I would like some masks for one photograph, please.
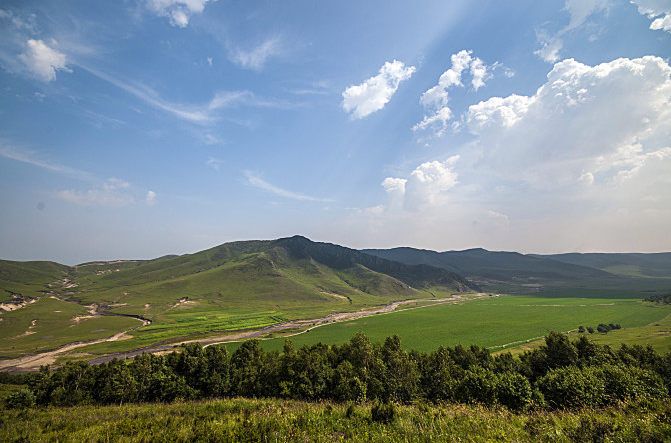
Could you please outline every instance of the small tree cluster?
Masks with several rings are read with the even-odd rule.
[[[621,329],[621,325],[619,324],[610,323],[608,324],[601,323],[597,326],[596,331],[602,333],[606,333],[615,330]],[[578,327],[578,332],[581,333],[589,332],[592,335],[595,331],[594,327],[589,326],[586,328],[582,325]]]
[[[289,398],[307,400],[331,400],[349,402],[374,401],[378,403],[376,416],[384,417],[390,404],[426,400],[436,402],[473,403],[504,406],[514,410],[523,410],[535,405],[559,408],[608,405],[621,400],[663,398],[667,396],[671,380],[671,354],[661,356],[651,348],[622,346],[618,351],[595,344],[584,336],[572,343],[565,334],[551,333],[545,339],[545,345],[514,358],[510,353],[493,356],[484,348],[472,346],[441,347],[430,353],[409,352],[403,349],[398,337],[389,337],[381,344],[372,343],[364,334],[356,334],[347,344],[331,346],[318,344],[297,349],[287,340],[282,352],[265,352],[255,340],[245,342],[231,355],[222,347],[185,346],[182,351],[162,356],[144,354],[128,362],[115,360],[98,366],[81,363],[69,363],[56,370],[43,369],[30,380],[31,394],[40,405],[117,404],[132,402],[166,402],[182,399],[216,398],[233,396]],[[31,400],[16,397],[16,403],[30,404]]]

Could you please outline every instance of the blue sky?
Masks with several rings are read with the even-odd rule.
[[[185,0],[128,0],[120,2],[3,1],[0,11],[0,206],[4,208],[0,230],[0,257],[12,259],[52,259],[68,263],[111,258],[143,258],[194,251],[228,241],[298,234],[355,247],[414,246],[441,250],[479,247],[536,252],[579,251],[671,251],[671,67],[671,0],[464,1],[264,2]]]

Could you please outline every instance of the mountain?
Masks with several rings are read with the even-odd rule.
[[[538,257],[543,257],[562,262],[599,269],[613,274],[634,277],[652,277],[671,278],[671,253],[563,253],[565,254],[543,255],[538,255]]]
[[[515,293],[535,293],[573,295],[639,296],[671,290],[671,268],[667,263],[671,254],[607,254],[607,258],[599,254],[526,255],[515,252],[489,251],[481,248],[458,251],[439,252],[405,247],[387,249],[367,249],[362,251],[371,255],[412,265],[423,264],[438,267],[463,275],[486,290]]]
[[[436,292],[456,292],[478,290],[477,286],[453,271],[426,265],[409,265],[377,257],[352,249],[332,244],[315,242],[300,236],[274,240],[232,242],[192,254],[166,256],[151,260],[123,260],[85,263],[72,267],[55,264],[36,265],[32,262],[3,262],[0,275],[6,275],[6,284],[0,288],[15,292],[30,288],[33,296],[38,289],[55,291],[62,298],[85,305],[94,303],[111,312],[130,314],[161,314],[173,309],[179,303],[229,311],[243,310],[251,314],[256,311],[285,311],[322,306],[325,310],[345,304],[351,308],[420,296],[431,296]]]

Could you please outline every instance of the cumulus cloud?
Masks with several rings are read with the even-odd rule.
[[[663,30],[671,33],[671,0],[631,0],[631,3],[637,6],[638,12],[652,20],[650,25],[650,29],[655,30]]]
[[[234,48],[229,50],[229,57],[232,62],[244,68],[256,71],[260,71],[268,60],[282,54],[284,50],[283,45],[280,38],[274,37],[266,40],[259,45],[249,50],[245,50],[240,48]]]
[[[463,87],[462,78],[463,73],[469,71],[471,75],[471,85],[476,91],[485,85],[486,81],[491,77],[491,69],[479,58],[473,56],[471,50],[461,50],[451,56],[451,67],[441,74],[437,84],[423,93],[419,102],[432,113],[423,117],[422,121],[413,126],[413,132],[433,128],[436,136],[442,136],[448,130],[448,123],[453,114],[448,105],[449,99],[449,89],[453,87]]]
[[[65,54],[51,47],[41,40],[28,39],[26,43],[25,51],[18,56],[28,70],[36,77],[41,80],[47,82],[55,80],[57,71],[70,71],[67,65],[67,59]],[[52,47],[56,42],[52,41]]]
[[[346,113],[350,113],[353,118],[360,119],[382,109],[390,100],[397,90],[401,82],[410,78],[415,71],[415,66],[407,66],[401,61],[394,60],[391,62],[386,62],[380,69],[377,75],[370,78],[358,85],[349,86],[342,94],[343,99],[342,106]]]
[[[351,236],[361,235],[362,243],[403,244],[434,248],[462,248],[478,246],[500,249],[525,249],[529,251],[603,250],[662,250],[671,247],[667,237],[671,214],[671,66],[661,57],[648,56],[639,58],[623,58],[592,66],[569,59],[555,64],[534,94],[494,97],[472,105],[463,116],[464,126],[475,138],[460,146],[450,146],[461,156],[450,164],[441,161],[424,163],[407,175],[396,175],[382,181],[387,201],[353,215],[347,220]]]
[[[182,28],[187,26],[192,15],[202,13],[209,0],[147,0],[146,4],[149,10],[160,16],[168,18],[171,25]]]
[[[570,59],[557,63],[547,77],[547,82],[531,96],[512,95],[507,97],[494,97],[469,107],[466,116],[466,123],[471,132],[479,137],[478,142],[492,167],[501,173],[547,187],[564,185],[573,182],[593,183],[613,181],[618,177],[627,177],[639,171],[648,161],[667,159],[668,142],[671,138],[671,114],[669,105],[671,98],[671,67],[660,57],[648,56],[635,59],[622,58],[594,66],[589,66]]]
[[[444,202],[446,198],[446,192],[455,186],[458,182],[458,175],[453,168],[459,159],[459,155],[454,155],[443,161],[431,161],[420,164],[410,173],[407,179],[403,178],[389,177],[385,178],[382,185],[391,198],[393,203],[401,200],[405,209],[416,210],[438,205]]]
[[[573,31],[580,27],[593,15],[607,10],[610,0],[566,0],[564,9],[569,15],[569,23],[554,34],[549,34],[543,30],[537,31],[537,38],[542,47],[535,51],[534,53],[546,62],[554,63],[560,59],[560,53],[563,47],[563,39],[564,35]]]

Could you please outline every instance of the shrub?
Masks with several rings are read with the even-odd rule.
[[[371,419],[375,422],[386,424],[392,423],[396,418],[397,413],[395,404],[390,402],[385,403],[376,403],[372,406],[371,411]]]
[[[588,406],[598,406],[601,402],[604,396],[605,388],[603,380],[595,374],[591,368],[584,370],[572,366],[552,370],[538,380],[538,387],[550,407],[555,408],[576,408]]]
[[[528,408],[532,403],[532,388],[527,378],[517,373],[511,372],[507,372],[498,375],[496,379],[495,388],[495,397],[497,402],[513,410],[523,410]]]
[[[25,388],[11,394],[6,398],[5,402],[7,409],[23,409],[31,407],[35,405],[35,397],[33,393],[29,390]]]

